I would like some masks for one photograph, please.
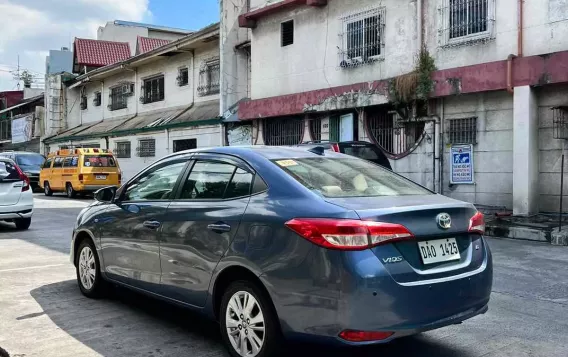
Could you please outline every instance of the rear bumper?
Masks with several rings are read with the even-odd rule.
[[[373,253],[369,250],[360,252],[336,252],[323,250],[314,255],[309,264],[309,275],[290,283],[293,289],[282,289],[282,280],[271,279],[265,275],[261,276],[274,300],[283,330],[288,336],[314,340],[326,343],[353,345],[363,345],[385,343],[398,338],[459,323],[487,311],[493,280],[493,270],[491,253],[487,247],[482,265],[474,271],[441,279],[424,280],[416,283],[399,283],[395,281]],[[370,342],[353,343],[342,340],[338,336],[344,330],[394,333],[388,339]]]
[[[25,218],[31,218],[33,214],[33,206],[26,207],[18,206],[15,211],[11,212],[4,212],[0,211],[0,221],[3,220],[9,220]]]

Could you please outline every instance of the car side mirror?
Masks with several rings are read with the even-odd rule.
[[[94,195],[95,200],[99,202],[106,203],[112,203],[114,200],[116,194],[117,188],[116,186],[109,186],[111,187],[107,187],[97,190]]]

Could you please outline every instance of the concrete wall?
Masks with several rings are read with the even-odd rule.
[[[49,50],[49,56],[46,57],[46,75],[48,75],[62,72],[66,72],[71,73],[73,69],[73,53],[69,50],[65,51],[61,50]]]
[[[252,98],[256,99],[392,77],[408,72],[413,69],[415,56],[418,50],[417,13],[417,1],[383,0],[379,2],[371,0],[361,0],[356,2],[339,0],[329,0],[327,6],[322,8],[299,6],[259,19],[257,28],[252,30]],[[451,68],[506,59],[509,54],[517,54],[517,0],[495,0],[495,16],[494,39],[488,42],[448,47],[441,46],[438,30],[442,28],[440,9],[443,0],[425,1],[425,41],[439,69]],[[338,68],[338,55],[339,35],[342,29],[339,17],[370,7],[383,5],[386,9],[385,48],[385,61],[349,69]],[[564,0],[524,1],[524,55],[528,56],[566,50],[566,39],[568,35],[568,3]],[[280,23],[294,19],[295,36],[294,45],[280,47]],[[254,9],[276,1],[252,0],[250,5]]]
[[[445,145],[443,153],[443,194],[458,199],[482,205],[512,208],[513,198],[513,96],[505,92],[495,92],[457,96],[443,99],[443,109],[442,107],[444,132],[448,130],[449,123],[447,119],[477,117],[477,143],[474,147],[474,163],[475,185],[450,185],[450,153],[449,146]]]
[[[539,168],[538,191],[540,195],[539,204],[540,211],[545,212],[558,212],[559,208],[561,162],[561,157],[563,150],[566,156],[564,163],[565,167],[563,197],[563,211],[568,213],[568,153],[566,140],[553,139],[553,113],[551,108],[555,106],[568,104],[568,85],[552,86],[535,89],[538,100],[539,130]]]
[[[238,50],[234,47],[250,40],[251,34],[251,30],[244,28],[240,28],[238,24],[238,17],[245,9],[248,0],[221,0],[221,20],[220,24],[221,40],[221,73],[223,73],[221,85],[221,92],[220,107],[221,113],[223,113],[241,99],[249,96],[249,84],[250,78],[249,57],[245,49]]]
[[[128,42],[130,47],[131,55],[135,55],[137,40],[137,36],[148,37],[148,28],[142,27],[129,26],[117,25],[112,22],[108,22],[104,27],[99,27],[97,35],[97,40],[102,40],[120,42]]]

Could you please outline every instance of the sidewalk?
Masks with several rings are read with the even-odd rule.
[[[490,236],[535,241],[547,242],[555,245],[568,246],[568,216],[563,216],[562,230],[559,232],[559,219],[558,215],[550,214],[540,214],[528,217],[522,217],[512,216],[512,212],[502,211],[498,211],[480,208],[480,209],[486,216],[486,235]]]

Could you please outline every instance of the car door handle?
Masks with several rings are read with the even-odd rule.
[[[230,232],[231,228],[231,226],[227,224],[223,223],[217,223],[215,224],[209,224],[207,227],[208,229],[218,233],[225,232]]]
[[[160,227],[161,225],[161,223],[157,221],[145,221],[143,224],[144,227],[151,229],[156,229]]]

